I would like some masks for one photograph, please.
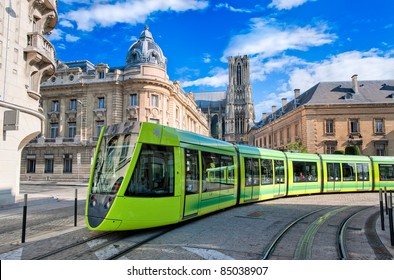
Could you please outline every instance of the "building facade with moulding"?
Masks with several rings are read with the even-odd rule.
[[[301,94],[299,89],[294,90],[294,99],[288,103],[286,99],[282,99],[282,107],[278,109],[273,105],[271,113],[263,113],[262,120],[256,124],[249,134],[250,144],[262,147],[283,150],[287,150],[289,145],[298,142],[305,146],[309,153],[331,154],[338,150],[344,151],[348,145],[356,145],[364,155],[385,155],[394,156],[394,80],[358,81],[358,75],[353,75],[351,80],[338,82],[321,82]]]
[[[102,126],[126,121],[143,122],[152,122],[190,131],[204,135],[209,135],[208,124],[206,117],[197,106],[192,93],[186,93],[179,82],[169,80],[166,69],[167,60],[158,44],[154,40],[151,32],[146,28],[142,32],[138,40],[128,49],[125,66],[113,68],[106,64],[102,63],[95,65],[88,61],[76,61],[65,63],[60,62],[54,76],[41,85],[43,111],[46,117],[45,126],[45,131],[41,136],[29,143],[23,151],[21,169],[21,180],[53,180],[58,181],[67,180],[82,181],[86,182],[89,176],[92,158],[99,134]]]
[[[22,150],[27,143],[42,132],[45,116],[39,101],[41,97],[40,84],[55,73],[56,62],[54,46],[44,37],[54,29],[58,21],[57,0],[36,0],[20,1],[0,0],[0,123],[1,127],[0,136],[0,205],[14,203],[19,191],[21,158]]]

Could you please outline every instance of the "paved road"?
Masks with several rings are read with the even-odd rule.
[[[195,260],[208,259],[229,260],[233,259],[244,260],[257,260],[261,258],[266,247],[282,228],[301,215],[323,207],[337,208],[347,206],[370,207],[356,218],[350,227],[353,231],[349,235],[353,259],[367,259],[374,260],[379,258],[374,250],[364,245],[368,243],[365,234],[366,219],[374,212],[379,210],[379,193],[357,193],[353,194],[338,194],[292,197],[252,204],[233,208],[198,219],[149,242],[123,257],[125,259],[148,260]],[[21,194],[17,204],[0,208],[1,229],[0,259],[32,259],[38,250],[43,251],[49,251],[56,247],[71,241],[87,238],[93,234],[86,229],[83,210],[86,193],[86,185],[37,183],[21,186]],[[326,249],[328,245],[322,242],[330,238],[330,228],[334,228],[334,221],[328,221],[324,230],[320,234],[316,228],[315,240],[323,243],[316,247],[310,255],[310,259],[336,259],[333,248]],[[20,244],[20,219],[24,193],[28,194],[29,224],[25,244]],[[394,248],[390,244],[390,238],[388,228],[388,216],[385,216],[386,231],[381,230],[379,218],[374,226],[381,241],[388,252],[394,257]],[[292,256],[287,256],[280,251],[287,252],[291,243],[296,244],[299,239],[295,233],[279,246],[274,259],[292,259]],[[73,208],[76,189],[78,193],[78,225],[74,227]],[[109,254],[101,250],[100,254],[92,255],[92,259],[98,259]],[[306,228],[313,224],[313,219],[303,222]],[[119,246],[115,244],[106,250],[115,250]]]

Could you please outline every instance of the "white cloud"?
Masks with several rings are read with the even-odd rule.
[[[288,102],[294,99],[294,89],[298,88],[302,93],[309,89],[320,82],[329,81],[351,81],[352,74],[358,74],[359,81],[366,80],[373,80],[392,79],[394,76],[394,52],[390,51],[385,53],[377,49],[372,49],[366,52],[356,51],[351,51],[342,53],[329,57],[323,61],[309,62],[293,57],[282,56],[281,58],[271,59],[266,62],[262,61],[254,62],[261,66],[260,72],[267,76],[270,74],[284,74],[284,82],[278,85],[276,90],[264,94],[264,100],[255,104],[256,121],[260,121],[262,112],[270,113],[274,104],[277,108],[281,108],[281,99],[286,97]],[[253,94],[256,99],[258,92],[254,91]],[[287,72],[282,71],[286,68]],[[287,67],[282,68],[285,64]]]
[[[221,8],[227,9],[233,12],[236,12],[249,13],[252,11],[248,9],[233,8],[235,7],[231,6],[227,3],[220,3],[215,6],[215,7],[220,9]]]
[[[47,36],[50,41],[54,41],[61,40],[63,37],[64,32],[61,30],[56,28],[54,29],[53,29],[50,35],[47,35]]]
[[[75,42],[79,40],[80,38],[81,37],[74,36],[70,34],[68,34],[65,36],[65,40],[68,42]]]
[[[111,4],[93,4],[89,7],[83,8],[67,13],[65,16],[68,20],[76,22],[79,30],[92,31],[96,25],[107,27],[112,26],[118,23],[126,23],[131,24],[144,23],[149,16],[150,15],[155,12],[163,12],[167,11],[182,12],[189,10],[196,10],[205,9],[208,5],[208,1],[198,0],[157,0],[153,1],[149,0],[128,0],[126,1],[118,2]]]
[[[267,6],[270,8],[275,8],[279,10],[289,10],[293,8],[297,7],[309,1],[310,0],[274,0]]]
[[[64,19],[60,21],[59,24],[59,25],[64,27],[73,28],[74,26],[70,21],[66,20],[65,21]]]
[[[353,74],[358,74],[359,80],[371,80],[392,79],[394,76],[394,53],[384,53],[377,49],[372,49],[366,52],[351,51],[339,54],[331,57],[321,62],[311,63],[307,67],[294,69],[289,77],[289,88],[300,88],[302,92],[308,89],[320,81],[350,81]]]
[[[203,53],[203,62],[208,64],[209,63],[211,62],[211,58],[210,54],[205,53],[204,55]]]
[[[208,86],[217,88],[220,87],[224,87],[227,85],[228,81],[228,70],[226,69],[217,67],[210,71],[210,76],[204,77],[196,80],[188,81],[183,81],[182,84],[183,87],[202,86]]]
[[[287,50],[300,50],[305,51],[312,47],[319,46],[331,43],[336,39],[336,35],[327,32],[327,26],[323,24],[316,27],[308,26],[304,27],[284,25],[277,24],[273,19],[268,21],[263,19],[253,18],[249,33],[234,36],[231,40],[223,55],[222,61],[227,61],[227,57],[241,53],[251,55],[259,54],[265,57],[273,56]]]

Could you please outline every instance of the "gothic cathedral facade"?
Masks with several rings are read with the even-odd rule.
[[[253,125],[255,118],[254,107],[252,97],[252,91],[250,81],[250,63],[248,55],[241,56],[231,57],[230,56],[228,65],[229,77],[229,82],[226,94],[225,133],[224,140],[232,143],[248,143],[247,134],[248,136],[248,131]]]

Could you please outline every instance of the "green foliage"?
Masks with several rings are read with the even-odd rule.
[[[345,154],[345,151],[341,150],[337,150],[333,153],[336,154],[343,154],[341,155]]]
[[[291,143],[287,145],[287,150],[290,151],[298,152],[303,153],[307,153],[307,150],[306,146],[304,146],[301,142],[297,141],[292,143]]]
[[[350,155],[361,155],[361,152],[358,146],[354,145],[352,146],[347,146],[345,149],[345,154]]]

